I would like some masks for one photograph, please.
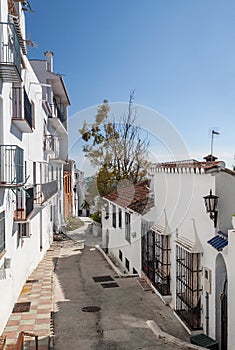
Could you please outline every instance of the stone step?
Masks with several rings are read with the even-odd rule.
[[[137,278],[137,282],[144,291],[151,291],[152,289],[150,285],[148,284],[144,278]]]

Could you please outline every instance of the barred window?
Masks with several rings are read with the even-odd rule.
[[[160,293],[162,295],[170,295],[170,236],[157,233],[151,230],[150,230],[142,236],[142,241],[141,245],[142,249],[142,269],[156,288]]]
[[[177,244],[176,249],[176,312],[180,317],[190,328],[192,330],[201,329],[201,294],[202,290],[201,281],[201,275],[202,271],[201,264],[201,253],[192,253],[186,250]]]

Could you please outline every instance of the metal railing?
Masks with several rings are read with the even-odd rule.
[[[0,184],[12,185],[16,184],[20,184],[24,182],[24,150],[19,147],[15,145],[0,145]]]
[[[55,156],[58,157],[59,155],[59,141],[57,137],[50,135],[45,135],[44,138],[44,152],[51,153],[55,153]]]
[[[31,128],[33,127],[32,111],[32,107],[30,101],[26,92],[24,88],[22,87],[17,87],[13,86],[12,89],[12,118],[19,119],[25,119],[28,123]]]
[[[33,212],[34,206],[34,189],[35,188],[31,187],[26,189],[24,188],[18,189],[16,192],[16,209],[14,213],[14,220],[17,221],[26,221],[31,213]]]
[[[19,335],[17,340],[16,349],[17,350],[24,350],[25,348],[25,337],[35,338],[34,339],[34,345],[35,345],[34,349],[37,350],[39,349],[39,346],[38,335],[35,334],[30,332],[26,332],[22,331]],[[32,348],[31,346],[30,349]]]
[[[32,107],[27,94],[25,90],[24,88],[24,118],[29,124],[32,129],[33,124],[32,117]]]
[[[0,51],[0,65],[7,65],[11,66],[14,65],[17,69],[19,76],[21,73],[21,62],[20,45],[16,32],[15,27],[13,23],[6,23],[0,22],[0,33],[1,41],[0,46],[1,44]]]
[[[48,200],[58,192],[58,181],[56,180],[50,182],[42,184],[38,184],[34,186],[34,203],[37,204],[42,204]]]
[[[54,116],[60,119],[60,120],[63,124],[66,120],[66,119],[63,112],[62,113],[63,107],[63,105],[62,104],[54,103],[52,104],[50,104],[51,109],[53,113],[53,117]]]

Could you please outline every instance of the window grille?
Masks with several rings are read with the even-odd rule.
[[[156,288],[160,293],[162,295],[170,295],[170,236],[157,233],[151,230],[149,230],[146,234],[142,236],[142,269]]]
[[[187,251],[182,247],[176,244],[176,312],[180,317],[190,328],[192,330],[201,329],[201,293],[202,289],[201,284],[201,275],[202,271],[201,266],[201,253],[192,253]]]

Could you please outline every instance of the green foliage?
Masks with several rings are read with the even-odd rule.
[[[91,215],[90,218],[92,219],[96,222],[101,223],[101,215],[100,211],[97,211]]]
[[[84,226],[84,222],[79,218],[77,217],[69,216],[66,221],[66,230],[71,231],[72,231],[80,227]]]
[[[85,209],[90,209],[90,205],[85,199],[81,206],[81,208],[87,210]]]
[[[104,100],[103,104],[98,106],[97,113],[95,117],[95,122],[89,126],[85,121],[83,127],[80,131],[83,139],[86,143],[83,148],[83,151],[93,166],[98,168],[96,181],[99,194],[103,196],[115,190],[119,181],[123,179],[128,179],[133,183],[137,183],[145,178],[149,164],[148,159],[148,153],[149,143],[147,137],[143,137],[140,127],[135,124],[135,111],[133,107],[133,103],[134,93],[132,92],[130,96],[127,113],[122,116],[117,122],[115,120],[111,121],[108,117],[110,108],[107,100]]]

